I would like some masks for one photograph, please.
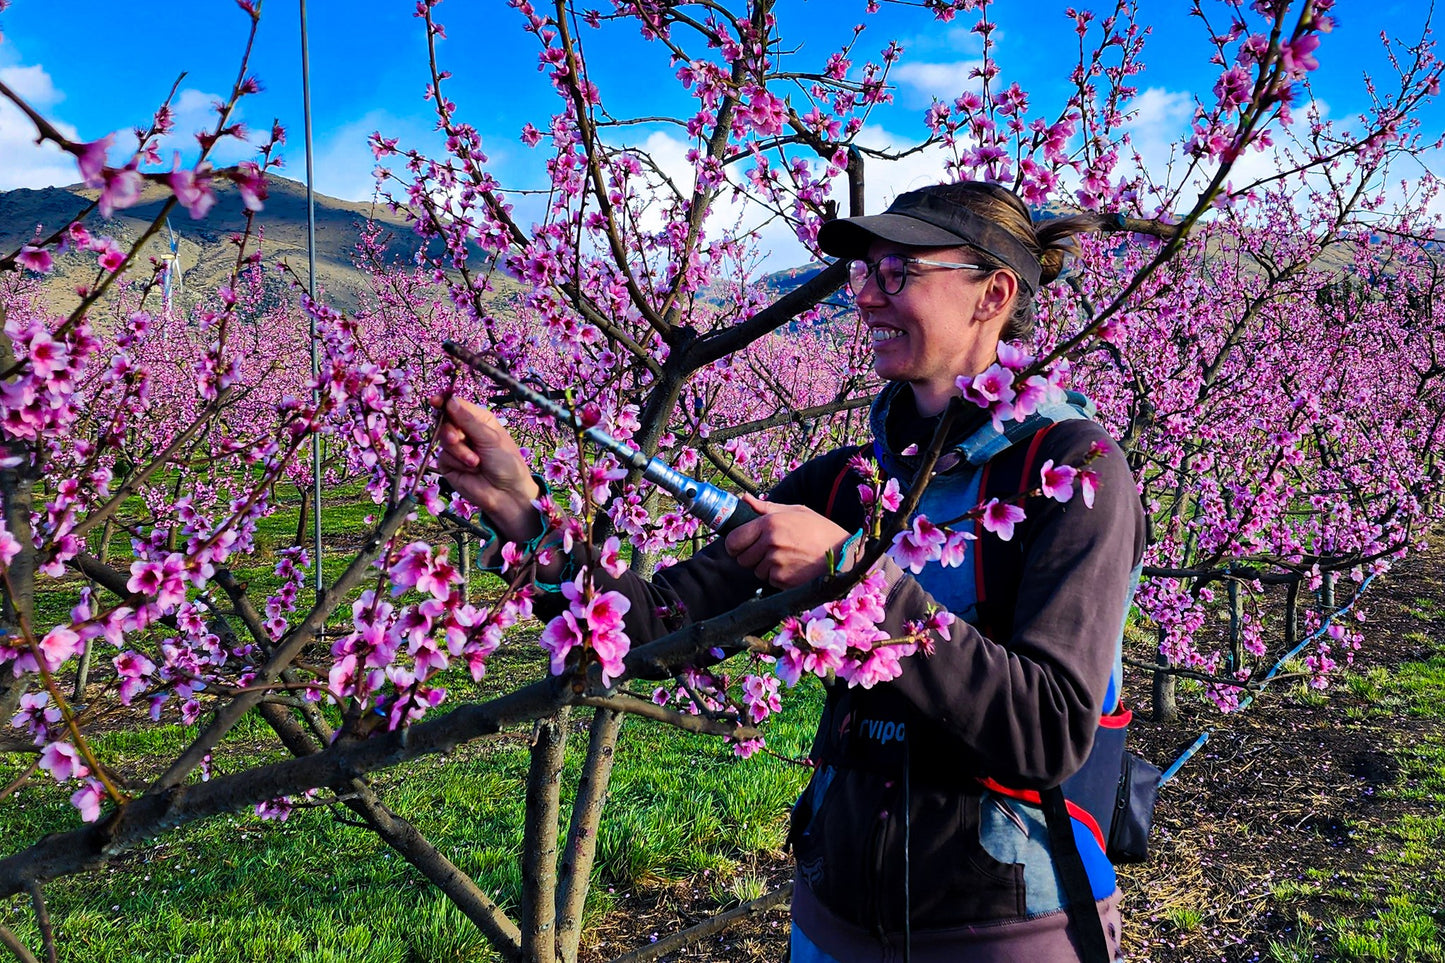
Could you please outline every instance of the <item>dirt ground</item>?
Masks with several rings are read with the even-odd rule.
[[[1439,719],[1370,713],[1366,698],[1339,684],[1329,689],[1327,699],[1301,699],[1299,687],[1286,682],[1263,693],[1245,711],[1224,717],[1196,697],[1181,698],[1181,719],[1166,726],[1136,717],[1130,747],[1164,768],[1207,729],[1212,736],[1161,792],[1150,859],[1144,865],[1121,868],[1128,959],[1134,963],[1268,960],[1270,943],[1308,945],[1310,921],[1367,913],[1381,901],[1389,883],[1376,869],[1374,842],[1364,827],[1391,822],[1413,811],[1424,816],[1425,803],[1407,803],[1380,791],[1401,778],[1395,750],[1427,727],[1438,733]],[[1367,594],[1366,639],[1355,660],[1356,672],[1426,659],[1445,648],[1444,550],[1437,548],[1411,557],[1374,582]],[[588,960],[609,960],[705,920],[720,908],[701,881],[686,881],[633,896],[599,926]],[[660,959],[706,963],[783,960],[787,950],[788,913],[786,900]],[[1352,898],[1305,893],[1283,902],[1278,895],[1305,878],[1346,880]],[[778,853],[750,870],[776,887],[790,880],[788,857]],[[1379,880],[1377,893],[1362,892],[1360,878]]]

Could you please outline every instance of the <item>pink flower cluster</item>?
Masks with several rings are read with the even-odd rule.
[[[1010,420],[1023,421],[1042,405],[1063,400],[1064,394],[1062,386],[1068,375],[1068,363],[1061,359],[1044,374],[1035,374],[1017,383],[1015,375],[1034,365],[1035,359],[1018,346],[1008,342],[1001,342],[998,351],[999,360],[977,376],[958,376],[956,383],[964,398],[989,412],[997,430],[1003,431],[1003,422]]]
[[[602,685],[607,686],[625,673],[624,659],[631,646],[624,624],[624,617],[631,607],[630,600],[614,590],[598,591],[585,565],[572,580],[563,584],[561,589],[569,607],[546,624],[539,641],[549,655],[552,675],[561,675],[570,667],[584,666],[589,658],[595,658],[601,669]]]
[[[901,660],[915,653],[921,645],[930,645],[926,632],[945,626],[952,617],[945,615],[917,634],[896,640],[879,627],[885,617],[887,579],[881,570],[874,570],[862,580],[844,597],[817,607],[804,615],[786,619],[771,642],[778,652],[774,673],[791,688],[806,673],[822,676],[832,672],[852,685],[867,688],[898,677],[902,671]]]

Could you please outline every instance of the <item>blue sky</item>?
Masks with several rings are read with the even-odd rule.
[[[86,141],[145,122],[182,70],[178,148],[210,118],[208,104],[230,88],[245,38],[247,19],[231,0],[160,3],[147,0],[15,0],[0,16],[0,78],[24,93],[48,116]],[[354,200],[371,196],[373,162],[364,138],[375,129],[408,145],[435,147],[430,106],[421,99],[428,72],[424,34],[411,0],[311,0],[308,7],[318,190]],[[450,36],[441,44],[442,65],[456,74],[448,89],[465,117],[479,129],[502,183],[539,186],[541,155],[522,146],[517,133],[529,121],[542,128],[555,106],[550,88],[536,68],[537,41],[520,29],[520,16],[500,0],[450,0],[436,9]],[[868,23],[855,64],[897,38],[904,46],[895,105],[874,115],[869,136],[903,142],[922,134],[921,115],[932,93],[957,93],[980,46],[967,15],[944,25],[917,8],[886,6],[879,15],[865,16],[863,0],[779,0],[780,31],[800,64],[817,65],[861,22]],[[1188,16],[1186,0],[1141,0],[1139,19],[1154,29],[1145,51],[1135,134],[1155,160],[1186,128],[1192,94],[1208,99],[1217,70],[1208,64],[1202,23]],[[1341,1],[1337,29],[1325,39],[1313,85],[1333,117],[1345,118],[1366,106],[1363,71],[1385,72],[1379,34],[1412,41],[1420,37],[1426,6],[1418,0]],[[1017,81],[1052,112],[1062,102],[1077,41],[1063,1],[998,0],[992,6],[1003,81]],[[298,7],[296,0],[266,0],[251,69],[267,88],[244,103],[243,118],[258,129],[279,118],[290,134],[285,152],[289,177],[303,174]],[[592,75],[617,113],[687,108],[661,49],[614,25],[600,32],[583,29]],[[0,105],[0,189],[67,184],[78,180],[70,158],[30,146],[31,131],[14,110]],[[940,174],[932,161],[903,165],[870,181],[870,206]],[[662,127],[638,130],[637,140],[650,136],[663,151],[679,148]],[[1436,103],[1424,116],[1430,137],[1445,131],[1445,111]],[[223,163],[244,157],[238,146],[217,157]],[[1224,4],[1205,2],[1223,19]]]

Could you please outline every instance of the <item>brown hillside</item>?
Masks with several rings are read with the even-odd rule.
[[[346,201],[316,194],[316,284],[333,306],[346,311],[354,310],[367,281],[353,263],[356,245],[369,218],[381,225],[388,240],[386,258],[389,263],[409,263],[418,243],[403,219],[379,205]],[[185,289],[179,300],[186,305],[215,288],[229,273],[236,253],[228,238],[244,229],[244,210],[238,191],[228,181],[216,184],[218,201],[205,219],[193,221],[183,208],[174,208],[168,218],[179,239],[179,257]],[[7,253],[34,237],[38,224],[47,234],[83,210],[98,192],[76,184],[66,188],[20,189],[0,193],[0,251]],[[286,261],[302,279],[307,274],[305,185],[274,175],[268,178],[269,197],[255,218],[268,268]],[[168,192],[149,184],[141,202],[105,220],[92,213],[86,224],[93,232],[110,235],[125,245],[140,236],[160,209]],[[63,311],[73,304],[75,287],[92,283],[95,277],[95,255],[70,252],[57,258],[55,271],[43,284],[53,309]],[[140,279],[151,269],[148,258],[160,259],[169,249],[164,229],[144,247],[131,275]],[[285,286],[278,272],[268,271],[266,286],[280,298]]]

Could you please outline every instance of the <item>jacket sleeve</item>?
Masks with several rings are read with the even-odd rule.
[[[961,620],[954,621],[948,641],[939,640],[932,655],[917,654],[904,660],[902,675],[888,685],[970,749],[983,774],[1024,789],[1055,785],[1079,768],[1089,752],[1144,545],[1143,514],[1135,485],[1122,451],[1102,429],[1088,421],[1060,422],[1043,441],[1036,460],[1079,465],[1094,442],[1104,442],[1108,451],[1089,466],[1100,476],[1093,507],[1086,507],[1078,491],[1067,504],[1036,496],[1026,504],[1027,518],[1014,532],[1021,541],[1022,569],[1010,638],[991,640]],[[888,561],[894,585],[888,601],[889,630],[898,630],[906,620],[921,618],[933,601],[917,583]]]

